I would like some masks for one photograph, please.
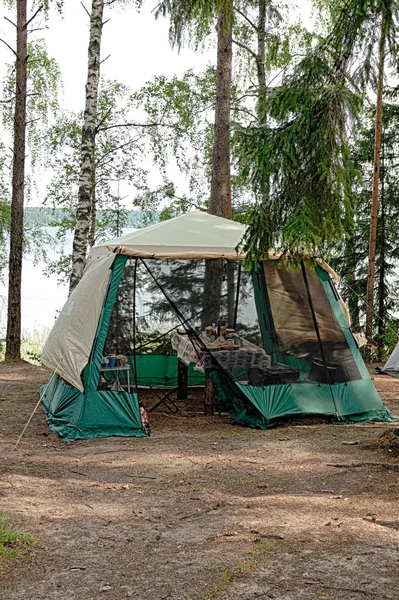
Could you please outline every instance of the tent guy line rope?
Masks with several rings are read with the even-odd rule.
[[[12,450],[12,452],[16,450],[22,438],[30,423],[44,396],[53,378],[57,372],[58,368],[63,360],[63,356],[59,362],[56,368],[53,372],[43,392],[40,396],[38,401],[32,412],[17,441],[15,445]]]

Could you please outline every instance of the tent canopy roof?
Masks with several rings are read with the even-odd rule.
[[[138,230],[104,244],[110,250],[116,253],[137,257],[173,259],[208,258],[245,258],[237,253],[236,248],[245,233],[246,227],[240,223],[198,211],[194,211],[172,219],[158,223],[149,227]]]
[[[103,243],[93,247],[90,253],[88,263],[93,259],[110,252],[135,257],[159,259],[213,259],[222,258],[236,260],[245,260],[245,253],[237,253],[236,249],[242,239],[247,227],[241,223],[199,211],[193,211],[172,219],[160,222],[148,227],[137,230],[115,239]],[[318,264],[328,272],[332,278],[339,282],[339,275],[321,259],[317,258]],[[270,250],[267,259],[274,260],[281,258],[281,253]]]

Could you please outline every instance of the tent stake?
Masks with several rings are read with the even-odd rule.
[[[11,451],[15,451],[19,444],[32,419],[44,396],[53,378],[57,371],[57,370],[63,359],[62,357],[56,368],[53,372],[50,379],[47,384],[35,407],[34,408],[26,424],[15,445]]]

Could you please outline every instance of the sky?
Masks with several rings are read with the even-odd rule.
[[[147,0],[139,12],[132,6],[109,8],[105,10],[104,20],[110,19],[104,26],[101,53],[103,59],[109,56],[101,68],[102,74],[127,84],[133,89],[138,89],[154,75],[162,74],[169,76],[182,73],[189,68],[202,69],[207,63],[215,61],[215,49],[211,47],[203,53],[196,52],[192,49],[185,48],[180,52],[171,48],[168,38],[168,20],[163,18],[155,19],[153,11],[157,1]],[[54,57],[59,62],[64,83],[64,96],[63,103],[65,108],[77,111],[83,109],[87,67],[87,52],[89,36],[89,18],[79,0],[66,0],[62,17],[53,12],[48,23],[49,30],[35,33],[36,37],[43,37],[46,41],[49,55]],[[4,20],[4,15],[14,19],[13,13],[0,6],[0,36],[11,46],[15,45],[15,35],[13,26]],[[0,51],[0,73],[4,72],[4,61],[13,61],[12,53],[3,45]],[[35,23],[44,25],[44,19],[37,18]],[[90,11],[90,2],[85,1],[85,5]]]
[[[214,60],[215,53],[213,49],[203,54],[196,53],[191,49],[186,48],[181,52],[171,48],[168,38],[168,20],[162,18],[155,20],[152,9],[157,3],[147,1],[139,13],[132,5],[121,9],[107,9],[104,16],[111,19],[104,25],[101,54],[103,59],[109,56],[102,65],[102,74],[127,84],[134,90],[139,88],[154,75],[163,74],[167,76],[180,75],[189,68],[201,69],[210,61]],[[81,110],[84,105],[84,88],[86,80],[88,38],[89,38],[89,19],[78,0],[68,0],[63,19],[58,19],[56,25],[53,24],[46,36],[49,53],[54,55],[59,61],[64,80],[65,90],[65,103],[71,110]]]

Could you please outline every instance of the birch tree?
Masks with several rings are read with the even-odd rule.
[[[90,236],[90,227],[93,213],[95,216],[95,196],[93,187],[95,167],[94,163],[95,143],[98,130],[97,111],[100,78],[101,52],[101,43],[104,23],[103,18],[105,8],[118,4],[126,4],[126,0],[92,0],[90,16],[90,28],[88,52],[88,65],[84,113],[80,159],[80,169],[78,199],[76,214],[76,223],[73,240],[72,263],[70,278],[70,293],[79,281],[83,273]],[[138,7],[142,0],[133,0]]]
[[[70,279],[70,292],[74,289],[81,277],[84,269],[89,238],[92,207],[94,171],[94,159],[95,141],[97,129],[97,108],[99,88],[101,39],[103,27],[104,0],[92,0],[90,19],[90,31],[88,51],[88,65],[84,114],[80,158],[80,170],[78,196],[78,202],[76,212],[76,224],[73,241],[72,264]]]

